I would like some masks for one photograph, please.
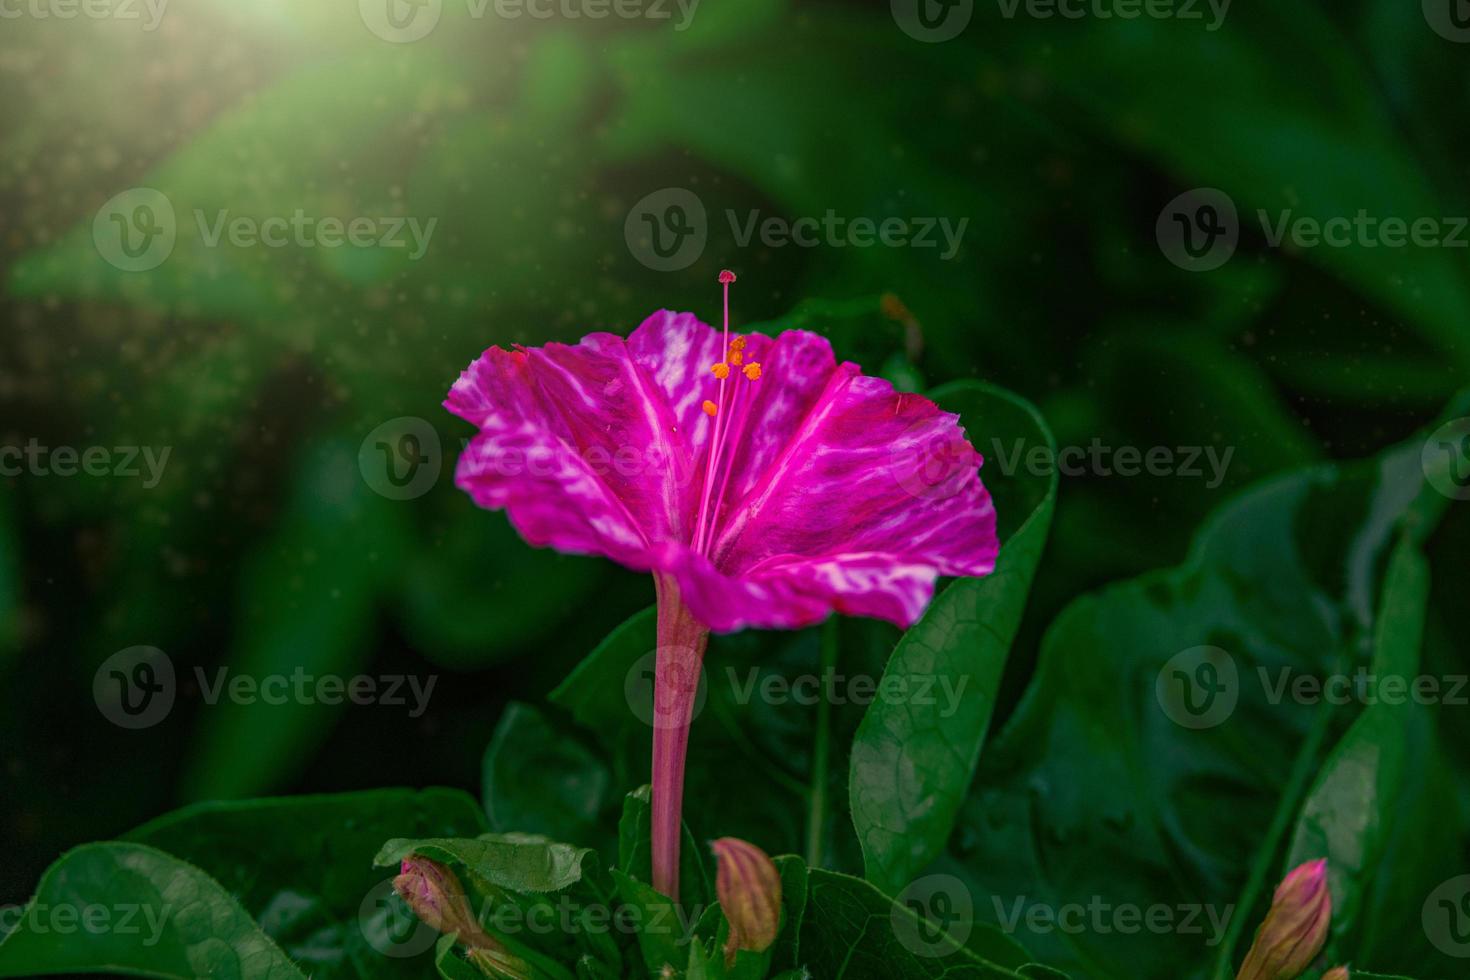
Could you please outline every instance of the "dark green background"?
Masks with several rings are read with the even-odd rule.
[[[372,36],[350,4],[173,0],[156,32],[117,22],[0,21],[0,445],[173,447],[164,479],[0,477],[0,903],[22,901],[55,855],[196,799],[403,785],[478,786],[481,754],[508,700],[538,701],[612,627],[652,600],[648,582],[599,560],[535,553],[451,486],[451,464],[468,429],[438,407],[456,373],[486,345],[571,340],[595,328],[624,332],[661,306],[717,317],[716,271],[736,268],[735,321],[780,324],[803,300],[822,299],[874,372],[898,348],[880,297],[897,296],[918,324],[905,339],[921,386],[974,376],[1007,387],[1040,406],[1061,445],[1209,446],[1234,452],[1223,486],[1188,477],[1064,477],[1051,536],[1006,678],[1005,717],[1034,667],[1041,633],[1066,603],[1094,587],[1181,561],[1200,521],[1242,487],[1305,463],[1372,455],[1431,423],[1470,374],[1470,296],[1465,249],[1271,248],[1254,215],[1441,217],[1470,213],[1463,134],[1470,119],[1470,46],[1442,38],[1410,0],[1328,3],[1237,0],[1219,31],[1199,21],[1007,18],[985,1],[956,40],[924,45],[900,31],[886,4],[702,0],[687,31],[636,21],[444,20],[426,40],[396,45]],[[438,674],[431,710],[418,720],[385,706],[252,712],[208,707],[188,682],[168,720],[142,733],[112,727],[91,700],[92,673],[113,652],[139,644],[165,649],[180,669]],[[179,208],[247,214],[412,215],[440,220],[421,262],[369,250],[201,249],[182,240],[162,268],[128,275],[104,263],[91,239],[93,215],[117,192],[158,187]],[[935,249],[738,246],[723,215],[820,216],[830,208],[845,216],[969,219],[960,254],[945,262]],[[693,189],[712,215],[708,244],[693,266],[666,274],[644,267],[624,240],[624,218],[641,197],[671,186]],[[1164,257],[1154,224],[1170,200],[1198,186],[1223,189],[1241,211],[1240,250],[1216,272],[1185,272]],[[372,491],[358,466],[358,446],[375,426],[405,416],[428,420],[445,448],[442,477],[424,497],[393,502]],[[1437,604],[1464,600],[1466,519],[1454,509],[1429,548]],[[1449,619],[1444,654],[1464,667]]]

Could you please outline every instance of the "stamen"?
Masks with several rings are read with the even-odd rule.
[[[757,381],[761,376],[761,365],[757,362],[752,362],[744,367],[743,372],[750,381]]]
[[[743,360],[743,352],[737,348],[732,347],[728,355],[728,362],[733,365],[738,366],[742,364]]]
[[[715,363],[711,368],[712,372],[717,379],[723,380],[728,377],[729,373],[730,365],[724,362]]]
[[[709,518],[709,497],[715,471],[716,459],[723,435],[722,418],[716,415],[725,402],[725,391],[728,374],[728,368],[725,375],[719,378],[719,405],[712,405],[707,399],[702,406],[705,413],[714,418],[707,456],[707,464],[703,490],[693,541],[696,549],[700,548]],[[723,322],[722,347],[729,349],[729,286],[737,278],[731,270],[722,270],[718,276],[723,290]]]

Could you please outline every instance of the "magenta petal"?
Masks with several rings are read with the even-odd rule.
[[[508,351],[492,347],[466,370],[450,391],[445,407],[481,428],[460,459],[455,482],[482,506],[506,509],[514,525],[531,543],[576,552],[601,554],[635,568],[649,568],[649,542],[688,537],[692,470],[689,447],[677,427],[666,400],[629,354],[621,337],[595,333],[576,346],[553,344],[541,349]]]
[[[699,620],[720,633],[749,628],[787,629],[807,627],[824,620],[831,612],[882,619],[906,627],[918,619],[932,596],[938,571],[928,564],[896,564],[892,555],[873,553],[834,554],[804,559],[773,560],[742,575],[732,576],[719,571],[705,557],[685,548],[668,544],[660,556],[659,567],[677,579],[683,600]]]
[[[910,625],[922,612],[938,574],[980,576],[992,571],[998,551],[993,504],[977,473],[982,459],[965,438],[958,419],[921,396],[897,392],[885,380],[862,376],[852,364],[836,368],[785,446],[726,520],[713,552],[713,564],[721,573],[764,590],[777,608],[740,614],[717,610],[696,561],[683,562],[691,581],[681,581],[691,608],[716,629],[729,629],[731,620],[764,625],[799,625],[810,620],[810,603],[822,599],[832,609]]]

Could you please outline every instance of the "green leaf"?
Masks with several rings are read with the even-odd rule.
[[[254,914],[264,930],[294,961],[307,965],[318,980],[336,977],[388,977],[413,975],[420,961],[383,952],[403,952],[395,938],[382,931],[393,915],[408,915],[391,892],[391,876],[373,868],[371,857],[385,839],[396,834],[447,835],[475,834],[484,828],[484,815],[472,797],[454,789],[385,789],[365,792],[198,804],[176,811],[129,832],[124,840],[161,849],[208,872]]]
[[[394,866],[412,853],[443,862],[463,864],[476,880],[520,894],[542,894],[561,891],[584,879],[584,874],[596,874],[597,858],[592,849],[572,847],[537,835],[506,833],[502,834],[484,834],[474,838],[393,839],[384,844],[374,860],[377,867]]]
[[[637,724],[623,696],[628,671],[638,660],[656,649],[656,607],[649,607],[634,614],[608,634],[548,697],[551,702],[569,711],[574,719],[590,730],[609,735]]]
[[[559,840],[592,841],[600,832],[596,821],[608,800],[611,776],[605,764],[571,735],[549,721],[544,714],[527,705],[513,702],[505,710],[487,749],[483,765],[483,803],[493,828],[502,831],[528,831]]]
[[[694,939],[693,928],[678,905],[649,885],[618,869],[613,869],[610,873],[615,883],[618,895],[622,902],[633,909],[637,942],[648,971],[658,977],[666,967],[677,967],[689,958],[681,949]]]
[[[882,976],[887,980],[957,976],[987,980],[1027,976],[1020,970],[1030,961],[1022,949],[996,931],[964,914],[950,921],[923,919],[911,907],[894,901],[866,881],[819,869],[810,869],[808,909],[802,933],[802,959],[819,977],[843,980]],[[935,905],[927,911],[949,907]]]
[[[619,822],[619,868],[626,875],[641,883],[651,883],[651,787],[646,785],[625,795],[623,812]],[[680,881],[681,903],[686,910],[701,910],[713,899],[703,847],[698,846],[686,822],[682,827],[682,839],[680,851]]]
[[[1410,523],[1425,489],[1416,440],[1363,464],[1316,468],[1272,481],[1232,501],[1205,525],[1184,565],[1116,585],[1073,602],[1047,631],[1032,687],[1002,736],[990,744],[951,848],[980,905],[1005,916],[1039,907],[1055,912],[1099,902],[1110,908],[1163,909],[1175,918],[1194,908],[1190,926],[1138,941],[1115,929],[1077,931],[1030,926],[1017,936],[1044,961],[1098,980],[1178,980],[1202,976],[1228,932],[1244,922],[1230,917],[1249,871],[1282,807],[1294,808],[1316,763],[1312,732],[1322,730],[1324,705],[1281,703],[1268,693],[1279,678],[1344,671],[1370,646],[1379,568],[1401,523]]]
[[[1316,858],[1328,858],[1329,885],[1333,896],[1332,932],[1325,959],[1335,962],[1391,962],[1396,966],[1445,971],[1454,965],[1431,949],[1417,923],[1422,899],[1444,880],[1443,855],[1459,851],[1460,808],[1453,791],[1453,781],[1440,752],[1426,704],[1417,702],[1412,686],[1421,675],[1420,652],[1429,593],[1429,566],[1407,534],[1396,547],[1387,568],[1375,634],[1375,652],[1370,671],[1374,686],[1363,693],[1374,700],[1353,723],[1324,764],[1300,814],[1287,863],[1288,868]],[[1391,877],[1381,873],[1386,866],[1395,869]]]
[[[122,972],[171,980],[191,980],[203,976],[228,976],[251,980],[304,980],[305,976],[223,887],[202,870],[161,851],[134,843],[97,843],[70,850],[48,869],[13,931],[0,944],[0,976],[19,977],[60,973]]]
[[[934,600],[924,617],[901,638],[885,670],[877,698],[865,713],[853,744],[850,768],[851,813],[863,851],[866,877],[884,891],[897,892],[942,851],[967,792],[988,730],[1004,668],[1046,540],[1056,498],[1057,474],[1053,466],[1046,474],[1006,473],[986,467],[985,480],[1013,532],[1007,536],[992,576],[955,581]],[[982,438],[1046,448],[1054,459],[1056,445],[1043,419],[1029,403],[1000,389],[976,382],[963,382],[937,389],[931,396],[945,409],[958,412],[972,441]],[[931,692],[926,697],[883,696],[887,690]]]
[[[799,857],[792,855],[779,855],[773,858],[781,878],[783,915],[781,930],[772,949],[771,970],[777,972],[787,969],[796,969],[802,962],[800,938],[805,916],[809,890],[809,875],[806,863]]]

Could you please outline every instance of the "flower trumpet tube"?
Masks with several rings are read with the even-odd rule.
[[[980,576],[992,571],[998,550],[994,508],[977,472],[981,462],[954,415],[836,358],[824,337],[804,331],[731,335],[729,311],[731,272],[723,272],[723,328],[717,331],[688,313],[656,312],[627,337],[591,333],[578,344],[488,349],[464,371],[449,393],[445,407],[479,428],[457,465],[456,482],[479,506],[503,510],[528,543],[572,553],[597,554],[653,575],[659,604],[653,748],[652,825],[653,887],[677,899],[682,791],[694,687],[710,631],[808,627],[836,612],[878,618],[906,627],[922,615],[940,575]]]
[[[1326,943],[1331,917],[1331,899],[1326,880],[1327,861],[1317,860],[1301,865],[1289,873],[1274,893],[1272,904],[1237,975],[1237,980],[1294,980],[1306,971]]]

